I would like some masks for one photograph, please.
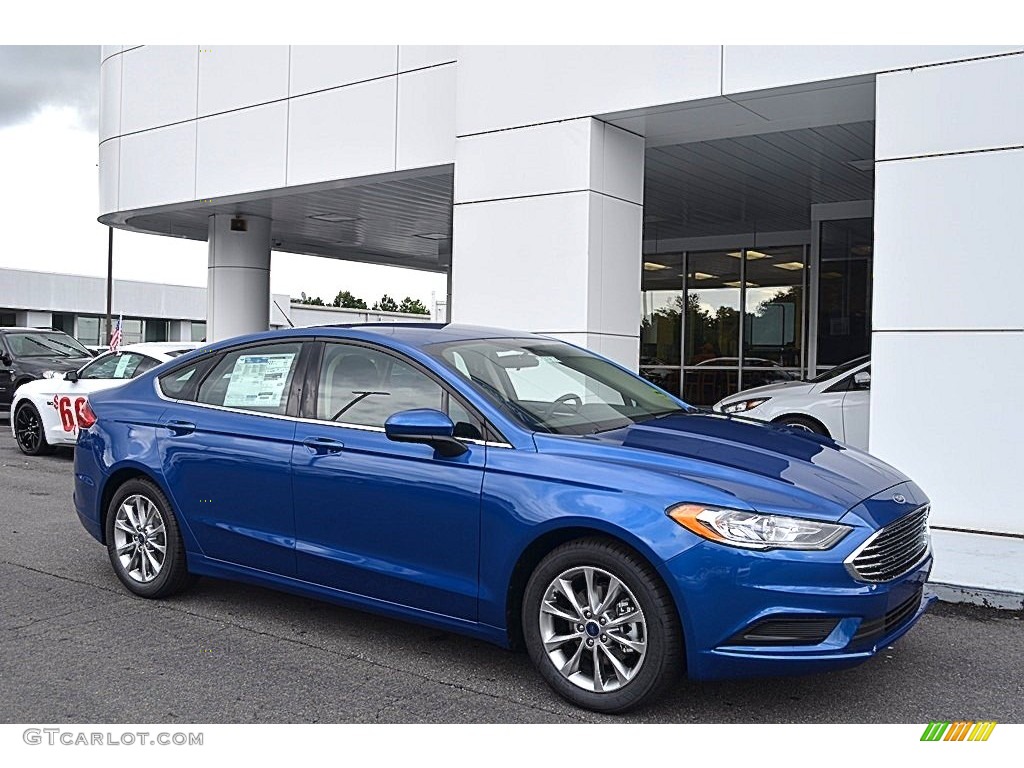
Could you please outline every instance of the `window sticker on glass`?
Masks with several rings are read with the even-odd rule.
[[[223,404],[227,406],[242,407],[278,407],[282,405],[282,399],[295,353],[267,355],[242,355],[236,360],[225,395]]]
[[[112,378],[117,379],[125,378],[125,372],[131,360],[132,355],[120,354],[118,359],[114,373]]]

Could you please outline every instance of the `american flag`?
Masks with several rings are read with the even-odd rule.
[[[122,339],[122,316],[119,315],[116,325],[111,333],[110,342],[110,351],[115,353],[118,352]]]

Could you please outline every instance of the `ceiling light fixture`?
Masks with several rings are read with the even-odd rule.
[[[722,285],[735,288],[739,288],[743,286],[743,283],[739,281],[726,281]],[[753,288],[760,287],[758,284],[748,281],[747,280],[746,285],[747,288]]]
[[[695,272],[692,276],[693,279],[698,280],[704,280],[713,279],[718,276],[712,274],[699,272]]]
[[[449,235],[445,233],[422,233],[420,234],[416,234],[413,236],[417,237],[430,240],[437,241],[449,239]]]
[[[657,271],[671,268],[669,266],[652,262],[643,262],[643,269],[646,271]]]
[[[793,261],[793,262],[778,263],[770,266],[774,266],[773,267],[791,271],[799,270],[805,268],[802,262]]]
[[[758,259],[771,258],[769,255],[753,249],[747,249],[746,252],[748,260],[754,260]],[[743,252],[741,251],[735,251],[733,252],[728,252],[727,255],[734,258],[742,258]]]

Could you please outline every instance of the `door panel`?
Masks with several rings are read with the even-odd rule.
[[[286,417],[293,379],[299,367],[300,344],[295,342],[227,352],[198,388],[198,402],[171,402],[162,416],[159,441],[162,463],[175,507],[183,513],[205,556],[288,576],[295,574],[294,517],[290,464],[297,420]]]
[[[439,457],[430,446],[390,442],[382,432],[323,424],[300,423],[293,455],[298,575],[302,579],[391,602],[469,620],[476,620],[481,486],[485,461],[485,446],[470,444],[466,453],[454,458]],[[335,442],[329,449],[316,445],[324,438]]]
[[[316,395],[306,398],[309,420],[300,423],[292,458],[296,514],[297,566],[300,578],[346,591],[467,620],[477,619],[480,507],[486,448],[478,443],[467,443],[467,451],[458,457],[442,457],[427,445],[393,442],[384,435],[383,422],[394,412],[415,408],[433,408],[447,412],[456,424],[456,436],[482,438],[483,423],[433,378],[408,361],[376,347],[345,343],[326,343],[314,385]]]
[[[870,392],[866,389],[852,389],[846,393],[843,404],[843,417],[845,437],[845,442],[863,450],[867,450],[869,434],[869,414]]]

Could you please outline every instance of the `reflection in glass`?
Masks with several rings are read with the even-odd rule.
[[[871,293],[873,246],[873,229],[872,218],[821,221],[817,348],[817,365],[820,370],[869,353],[871,337]]]
[[[742,251],[690,253],[687,260],[685,310],[686,314],[684,360],[688,368],[684,377],[684,399],[696,405],[710,405],[738,389],[739,379],[740,269]]]
[[[805,249],[801,246],[782,248],[763,248],[758,251],[760,258],[750,258],[754,252],[748,250],[743,343],[743,374],[742,385],[744,389],[797,378],[803,362],[804,295]]]

